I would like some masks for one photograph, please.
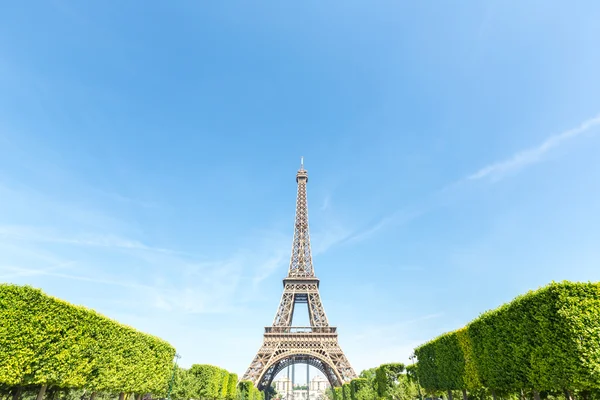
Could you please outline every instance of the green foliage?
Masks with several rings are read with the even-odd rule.
[[[399,377],[403,372],[405,368],[404,364],[400,363],[391,363],[389,364],[383,364],[378,367],[375,372],[375,385],[377,392],[377,396],[384,398],[389,398],[391,395],[391,390],[398,382]]]
[[[336,397],[335,388],[329,387],[325,389],[325,398],[328,400],[337,400]]]
[[[234,400],[236,396],[236,392],[237,386],[238,375],[234,373],[229,373],[228,387],[226,399],[229,400]]]
[[[359,374],[359,378],[363,378],[368,380],[370,382],[374,382],[376,374],[376,369],[378,368],[374,367],[376,368],[372,368],[364,370]]]
[[[351,393],[351,400],[373,400],[375,397],[375,391],[373,390],[372,383],[366,378],[357,378],[350,381]]]
[[[421,371],[420,381],[423,386],[429,389],[442,390],[452,389],[453,390],[465,388],[464,379],[465,362],[462,349],[456,332],[452,332],[444,334],[433,340],[417,348],[415,352],[419,360],[419,368]]]
[[[419,362],[416,370],[420,383],[429,390],[468,389],[473,392],[482,387],[493,388],[499,393],[508,393],[525,388],[541,391],[579,390],[589,394],[600,388],[600,283],[581,283],[564,282],[554,283],[536,291],[529,292],[494,310],[486,312],[462,329],[441,336],[415,349]]]
[[[409,373],[413,374],[416,367],[412,366],[406,368],[406,375],[404,364],[398,363],[384,364],[378,367],[362,371],[359,378],[351,381],[353,400],[415,400],[418,396],[418,389],[417,385],[414,381],[416,377],[410,378]]]
[[[277,396],[277,392],[276,388],[272,385],[270,386],[265,388],[263,393],[265,398],[273,399]]]
[[[137,331],[105,317],[93,311],[46,295],[39,290],[26,286],[0,284],[0,384],[7,386],[49,385],[59,388],[87,388],[93,391],[166,394],[172,370],[175,349],[163,340]]]
[[[361,389],[369,386],[369,382],[367,379],[363,378],[355,378],[357,379],[353,379],[350,383],[351,393],[351,400],[357,400],[357,394]]]
[[[260,391],[255,387],[251,381],[241,381],[238,385],[238,400],[264,400],[264,393]]]
[[[458,340],[456,332],[452,332],[441,336],[435,341],[436,367],[440,377],[438,384],[443,388],[453,390],[464,388],[465,386],[463,378],[465,365],[463,353]]]
[[[192,374],[187,370],[178,367],[176,371],[171,394],[172,399],[177,400],[187,400],[193,398],[196,394],[198,392],[197,387],[197,383]]]
[[[189,372],[193,377],[195,384],[196,391],[194,392],[192,397],[201,399],[216,400],[226,399],[229,394],[230,396],[229,379],[230,373],[223,369],[215,366],[204,364],[193,364],[189,370]],[[237,382],[237,374],[235,377]]]
[[[415,355],[417,356],[418,360],[416,371],[419,383],[425,388],[430,391],[433,390],[437,390],[440,388],[439,379],[439,374],[437,370],[437,366],[435,354],[435,347],[431,341],[415,349]]]
[[[341,387],[335,387],[334,390],[335,399],[338,400],[343,400],[343,388]]]
[[[390,395],[388,397],[394,400],[415,400],[418,396],[418,392],[417,385],[408,378],[407,374],[401,374],[398,378],[397,382],[389,391]]]
[[[342,399],[345,400],[352,400],[352,392],[350,383],[344,383],[342,386]]]
[[[417,377],[417,372],[418,364],[412,364],[414,365],[410,365],[406,366],[406,375],[408,380],[412,382],[417,382],[418,378]]]
[[[229,372],[225,370],[221,369],[220,374],[219,396],[218,398],[222,400],[226,400],[228,392]]]
[[[462,379],[463,385],[459,388],[463,389],[474,390],[481,388],[482,384],[479,375],[473,351],[473,345],[467,328],[462,328],[456,331],[456,337],[460,346],[464,363]]]
[[[240,381],[238,385],[238,392],[239,394],[238,399],[241,400],[253,400],[253,389],[256,389],[251,381]]]

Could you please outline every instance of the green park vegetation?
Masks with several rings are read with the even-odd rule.
[[[449,400],[458,395],[464,398],[515,399],[565,398],[571,400],[575,397],[585,400],[600,399],[600,283],[581,283],[563,282],[552,284],[518,297],[511,302],[491,311],[486,312],[459,330],[447,333],[418,347],[415,351],[418,361],[412,373],[428,394],[437,396],[444,392]]]
[[[450,400],[526,400],[557,399],[600,400],[600,283],[578,283],[565,282],[551,284],[539,290],[530,292],[494,310],[486,312],[461,329],[441,335],[415,349],[416,365],[386,364],[363,371],[358,378],[326,392],[328,400],[409,400],[444,397]],[[265,400],[265,394],[248,381],[238,382],[238,376],[216,366],[195,364],[188,369],[178,367],[174,361],[175,349],[165,341],[121,324],[86,308],[70,304],[27,286],[0,284],[0,400],[106,400],[110,399],[129,400],[168,398],[175,400]],[[276,398],[271,387],[267,397]]]
[[[358,378],[344,384],[340,387],[329,389],[326,393],[329,400],[414,400],[418,398],[419,389],[416,383],[405,370],[404,364],[398,363],[384,364],[377,367],[362,371]]]
[[[178,368],[176,369],[172,387],[171,398],[179,400],[198,399],[223,400],[235,400],[237,397],[237,375],[215,366],[209,365],[201,365],[195,364],[188,369]],[[249,400],[255,400],[255,399],[248,397]]]
[[[37,393],[37,399],[41,400],[47,390],[51,389],[50,396],[70,390],[85,389],[90,397],[94,398],[100,393],[118,394],[122,399],[126,393],[140,395],[148,393],[166,394],[176,349],[163,340],[137,331],[107,318],[91,310],[46,295],[40,290],[25,286],[0,284],[0,393],[4,395],[10,394],[16,399],[33,391]]]
[[[194,364],[189,369],[185,369],[177,367],[174,377],[171,395],[171,399],[176,400],[203,399],[201,400],[264,400],[264,394],[255,387],[251,381],[242,381],[238,383],[238,376],[223,369],[212,365],[202,365]]]
[[[40,290],[25,286],[0,284],[0,399],[94,400],[158,398],[170,397],[177,400],[201,399],[206,400],[264,400],[263,394],[249,382],[238,383],[237,375],[210,365],[194,365],[188,370],[177,367],[174,362],[175,350],[170,344],[156,337],[142,333],[103,316],[90,309],[73,305],[45,294]]]

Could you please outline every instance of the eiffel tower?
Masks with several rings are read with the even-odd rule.
[[[284,291],[272,325],[265,328],[263,343],[242,379],[252,381],[257,388],[262,390],[270,386],[275,376],[286,367],[299,363],[307,364],[317,368],[326,376],[332,386],[339,386],[357,377],[339,345],[336,328],[329,325],[319,294],[319,279],[315,277],[312,262],[308,224],[308,217],[306,187],[309,178],[302,159],[300,168],[296,175],[297,191],[295,226],[291,257],[288,275],[283,281]],[[310,323],[310,327],[295,327],[291,325],[296,304],[307,304]]]

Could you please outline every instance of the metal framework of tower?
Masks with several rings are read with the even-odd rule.
[[[344,383],[356,378],[356,374],[339,345],[337,329],[329,325],[319,294],[319,279],[315,276],[312,261],[309,232],[306,188],[309,177],[302,162],[296,176],[297,192],[295,227],[288,275],[283,281],[284,291],[272,325],[265,328],[263,343],[242,379],[251,381],[261,390],[270,386],[275,376],[286,367],[298,363],[305,363],[319,369],[326,377],[332,386],[340,386]],[[295,304],[308,304],[310,327],[295,327],[291,326]]]

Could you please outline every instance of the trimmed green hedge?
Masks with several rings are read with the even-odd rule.
[[[351,400],[373,400],[375,397],[375,392],[372,386],[372,382],[365,378],[356,378],[350,381],[351,393]]]
[[[223,377],[221,373],[222,369],[215,366],[203,364],[193,364],[189,370],[192,375],[193,376],[197,386],[196,397],[202,399],[219,399],[221,394],[221,388],[223,385]]]
[[[188,371],[180,368],[177,373],[172,397],[175,399],[186,400],[191,398],[209,400],[232,400],[236,398],[237,379],[237,375],[215,366],[204,364],[193,364]]]
[[[459,388],[464,389],[475,390],[480,388],[483,386],[479,377],[472,342],[470,338],[468,329],[466,327],[455,331],[455,335],[461,349],[462,362],[465,364],[461,366],[462,370],[462,380],[463,384]]]
[[[334,392],[335,400],[343,400],[343,391],[342,387],[335,387],[333,388]]]
[[[359,395],[358,397],[357,395],[361,390],[362,389],[367,388],[369,384],[368,380],[364,378],[356,378],[352,380],[351,380],[350,384],[351,388],[351,400],[358,400]]]
[[[229,376],[227,394],[226,399],[229,400],[233,400],[236,398],[237,388],[238,375],[234,373],[230,373]]]
[[[412,378],[409,376],[409,367],[405,367],[403,363],[387,363],[375,368],[364,370],[358,375],[362,378],[354,379],[350,382],[352,389],[352,400],[416,400],[419,392],[416,383],[412,382]],[[414,372],[415,367],[411,366],[410,371]]]
[[[51,385],[63,388],[85,388],[93,391],[166,394],[173,368],[174,348],[163,340],[137,331],[81,306],[76,306],[44,294],[41,290],[23,286],[0,284],[0,384],[6,387],[33,385]]]
[[[464,381],[464,356],[458,340],[456,332],[451,332],[443,335],[431,342],[423,346],[418,353],[420,374],[420,382],[425,388],[436,390],[452,390],[461,389],[465,386]]]
[[[563,282],[553,284],[518,297],[511,302],[491,311],[485,313],[462,329],[445,334],[415,349],[418,360],[417,375],[422,386],[430,390],[467,389],[473,390],[484,387],[500,391],[529,390],[591,390],[600,388],[600,283],[583,283]]]
[[[240,393],[239,400],[264,400],[264,392],[258,390],[251,381],[241,381],[238,385],[239,395]]]
[[[350,383],[346,382],[348,383],[343,383],[341,389],[342,387],[342,396],[343,400],[352,400],[352,391]]]
[[[411,365],[407,365],[406,368],[406,375],[410,382],[417,382],[417,374],[416,369],[417,371],[417,365],[415,364]]]
[[[388,364],[383,364],[376,368],[375,373],[375,384],[378,396],[382,398],[387,398],[391,397],[390,391],[396,384],[400,375],[404,372],[405,368],[404,364],[400,363],[392,363]]]
[[[171,394],[171,399],[180,400],[186,400],[195,397],[195,392],[197,385],[194,376],[187,370],[177,366],[172,389]]]
[[[172,399],[177,400],[199,399],[206,400],[233,400],[237,398],[237,374],[231,373],[221,368],[215,366],[203,364],[193,364],[188,371],[182,368],[178,368],[175,378],[172,394]]]

